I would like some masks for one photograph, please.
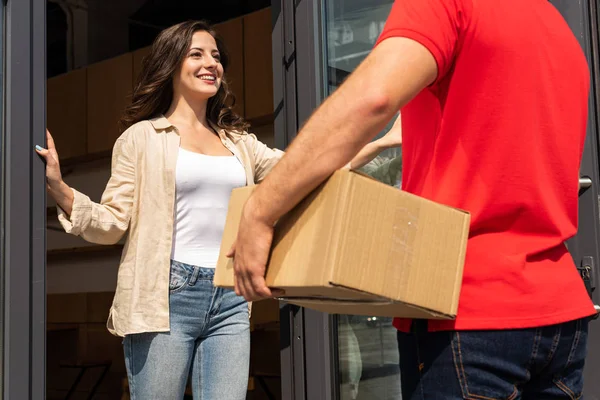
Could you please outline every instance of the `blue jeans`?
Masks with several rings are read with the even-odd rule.
[[[452,400],[457,399],[480,400],[512,400],[516,399],[529,400],[583,399],[583,373],[587,342],[588,320],[584,319],[562,324],[539,328],[517,330],[489,331],[427,332],[425,321],[415,321],[413,332],[409,333],[398,332],[402,393],[402,400]]]
[[[126,336],[123,342],[131,400],[183,400],[187,379],[191,378],[194,399],[207,400],[244,400],[246,396],[249,372],[250,340],[248,303],[232,291],[213,287],[214,270],[172,261],[170,281],[170,332],[133,334]]]

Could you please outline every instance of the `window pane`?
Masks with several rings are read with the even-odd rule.
[[[325,0],[325,7],[326,56],[327,64],[327,94],[331,94],[359,64],[371,50],[383,28],[385,22],[392,6],[393,0]],[[368,164],[361,168],[362,171],[385,183],[398,187],[401,183],[401,148],[392,148],[384,151]],[[384,135],[393,126],[394,118],[388,124],[384,130],[377,135],[376,139]]]
[[[372,400],[400,399],[400,381],[398,363],[399,359],[395,329],[392,325],[392,319],[363,316],[342,315],[337,317],[339,376],[341,400],[367,399]],[[325,0],[326,58],[327,62],[326,81],[327,94],[331,94],[370,52],[382,29],[392,6],[393,0]],[[384,151],[360,170],[387,184],[400,187],[401,183],[401,148],[392,148]],[[377,138],[383,136],[393,124],[393,119],[384,130],[378,134]]]

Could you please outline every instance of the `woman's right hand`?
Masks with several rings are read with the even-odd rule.
[[[56,188],[60,187],[62,180],[62,174],[61,174],[59,158],[52,136],[48,130],[46,132],[47,144],[48,148],[46,150],[40,146],[36,146],[36,152],[44,158],[46,165],[46,176],[48,189]]]
[[[48,149],[45,149],[40,146],[36,146],[36,152],[45,159],[46,167],[46,179],[48,192],[62,209],[69,215],[71,214],[74,197],[73,192],[69,186],[64,183],[61,172],[59,158],[52,136],[47,129],[46,133]]]

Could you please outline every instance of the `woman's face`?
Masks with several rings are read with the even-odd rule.
[[[190,47],[183,61],[179,75],[174,78],[174,89],[176,93],[191,95],[199,100],[207,100],[217,93],[222,81],[224,72],[220,59],[219,51],[215,40],[207,31],[199,31],[193,34]]]

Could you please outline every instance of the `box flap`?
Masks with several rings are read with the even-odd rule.
[[[456,315],[445,315],[438,312],[418,307],[406,303],[389,301],[388,303],[381,302],[347,301],[307,299],[285,299],[288,303],[332,314],[342,314],[387,317],[413,318],[420,319],[442,319],[444,320],[453,319]]]
[[[319,300],[320,299],[336,299],[342,301],[363,301],[367,302],[380,301],[389,301],[389,299],[373,294],[339,286],[304,286],[300,287],[276,287],[284,291],[283,297],[287,299],[298,299],[298,298]]]

